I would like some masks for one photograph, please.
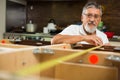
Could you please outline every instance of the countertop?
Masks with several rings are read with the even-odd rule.
[[[120,42],[118,41],[110,41],[110,44],[113,46],[120,46]]]

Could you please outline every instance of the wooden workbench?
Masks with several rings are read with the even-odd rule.
[[[115,52],[99,51],[92,51],[84,55],[82,55],[66,61],[64,62],[59,62],[59,64],[49,68],[41,72],[37,72],[29,75],[40,77],[45,77],[54,79],[67,80],[118,80],[118,74],[119,76],[118,70],[118,66],[119,62],[116,62],[105,59],[110,55],[120,56],[119,52]],[[73,54],[76,54],[77,52],[81,52],[85,50],[72,49],[70,44],[62,44],[43,46],[27,46],[23,45],[5,44],[0,44],[0,47],[2,47],[5,49],[0,52],[0,70],[9,72],[14,73],[19,70],[21,70],[24,68],[39,64],[53,59],[57,59],[57,58]],[[98,61],[96,64],[92,64],[89,59],[91,55],[96,55],[98,59]],[[7,52],[4,50],[8,50]]]

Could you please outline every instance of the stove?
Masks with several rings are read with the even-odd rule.
[[[41,41],[50,41],[53,36],[53,35],[48,34],[44,33],[4,33],[3,35],[5,40],[6,39],[15,39],[13,40],[17,39],[24,40],[28,40]]]

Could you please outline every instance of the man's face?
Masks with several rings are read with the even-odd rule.
[[[98,25],[101,20],[100,10],[95,8],[90,8],[86,9],[86,10],[83,14],[81,18],[82,21],[84,26],[85,30],[90,33],[94,33]]]

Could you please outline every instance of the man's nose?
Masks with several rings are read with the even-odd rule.
[[[93,15],[90,19],[90,21],[95,21],[95,17]]]

